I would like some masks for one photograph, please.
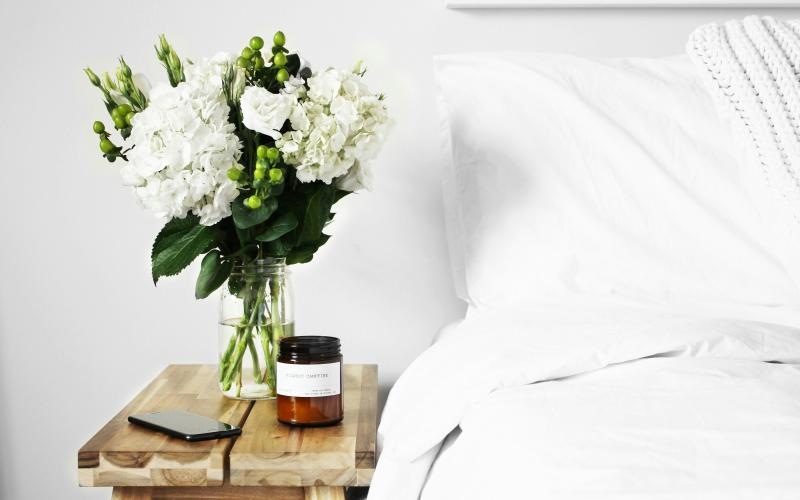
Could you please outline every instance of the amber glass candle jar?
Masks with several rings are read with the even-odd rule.
[[[277,418],[282,423],[299,426],[320,426],[338,424],[343,419],[342,387],[342,358],[339,339],[334,337],[318,336],[296,336],[281,338],[276,368],[277,380]]]

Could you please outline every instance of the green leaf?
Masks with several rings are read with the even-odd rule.
[[[288,265],[300,263],[306,263],[312,260],[313,256],[318,249],[327,242],[330,237],[329,235],[322,234],[318,240],[313,243],[300,246],[295,248],[287,255],[286,262]]]
[[[286,257],[293,248],[293,244],[285,238],[280,238],[275,240],[267,242],[266,245],[266,249],[268,254],[273,257]]]
[[[152,276],[155,284],[162,276],[171,276],[179,273],[186,267],[198,256],[210,250],[216,244],[218,234],[214,228],[199,224],[199,219],[195,216],[188,216],[184,219],[171,219],[159,233],[154,242],[151,256],[152,266]]]
[[[273,222],[272,222],[267,230],[255,237],[256,241],[269,242],[274,241],[297,227],[298,223],[298,218],[292,213],[286,213],[276,218]]]
[[[213,250],[206,254],[202,261],[199,275],[196,284],[195,295],[196,299],[202,299],[207,297],[223,284],[229,278],[234,263],[230,260],[222,262],[219,250]]]
[[[242,200],[238,199],[233,202],[231,206],[233,219],[236,226],[241,229],[246,229],[252,227],[265,221],[274,213],[278,206],[278,201],[274,198],[269,198],[263,201],[262,205],[257,209],[251,209],[243,205]]]
[[[324,184],[310,194],[302,225],[297,242],[298,246],[314,243],[318,239],[319,239],[325,224],[327,222],[334,199],[334,190]]]

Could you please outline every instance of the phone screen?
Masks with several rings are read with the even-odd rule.
[[[192,436],[223,433],[227,435],[231,431],[238,430],[238,427],[203,416],[183,411],[174,411],[170,410],[130,416],[129,421],[133,423],[186,436]]]

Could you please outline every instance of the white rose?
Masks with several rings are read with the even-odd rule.
[[[240,100],[244,125],[251,130],[267,135],[274,139],[281,138],[280,130],[290,115],[296,102],[296,96],[281,94],[274,94],[261,87],[250,86],[246,88]]]

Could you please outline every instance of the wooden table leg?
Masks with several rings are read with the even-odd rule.
[[[113,487],[111,500],[152,500],[152,489],[148,487]]]
[[[305,487],[305,500],[345,500],[345,487],[340,487],[319,486],[315,487]]]

